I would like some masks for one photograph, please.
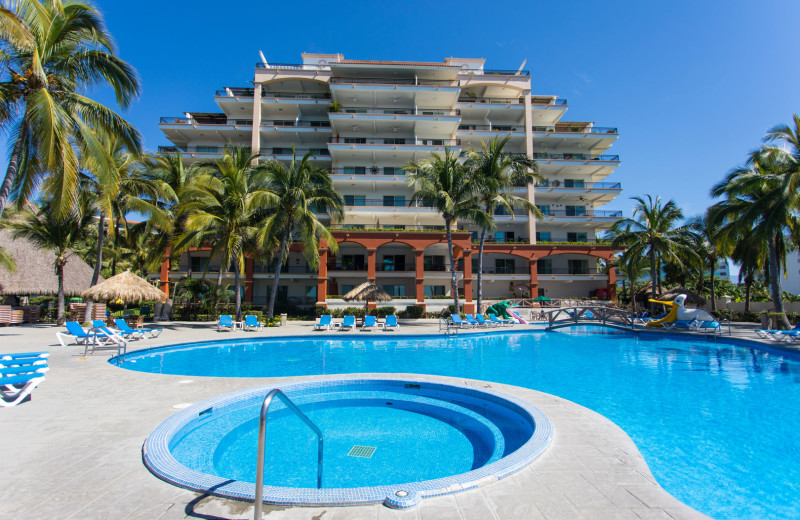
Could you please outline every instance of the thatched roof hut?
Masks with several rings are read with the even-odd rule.
[[[16,264],[16,271],[12,273],[0,266],[0,294],[20,296],[27,295],[57,295],[58,281],[54,269],[55,254],[50,251],[39,249],[26,239],[13,239],[11,231],[7,230],[0,230],[0,246],[10,253]],[[90,287],[93,269],[77,255],[70,251],[64,270],[64,288],[66,296],[77,296]]]
[[[657,298],[663,301],[670,301],[675,299],[678,295],[683,294],[687,296],[685,304],[702,306],[706,303],[706,299],[699,295],[683,287],[678,286],[678,287],[666,290]]]
[[[365,282],[356,287],[343,296],[344,301],[368,301],[384,302],[391,301],[392,297],[372,282]]]
[[[166,294],[152,285],[144,279],[134,274],[127,270],[108,279],[88,289],[81,294],[84,298],[95,301],[110,301],[121,300],[127,303],[139,303],[146,301],[154,300],[164,302],[167,298]]]

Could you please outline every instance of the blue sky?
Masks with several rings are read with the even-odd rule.
[[[570,100],[566,118],[620,128],[620,139],[609,152],[621,155],[622,165],[609,180],[623,183],[623,195],[607,206],[630,214],[631,196],[649,193],[675,199],[688,215],[699,214],[710,202],[708,191],[730,168],[740,163],[771,125],[789,121],[794,111],[800,112],[799,38],[800,4],[797,0],[616,1],[440,2],[281,2],[240,0],[229,3],[195,0],[167,1],[150,8],[113,0],[97,2],[119,47],[120,55],[138,69],[143,85],[142,97],[125,115],[141,130],[149,150],[167,142],[157,127],[158,117],[190,111],[215,111],[213,91],[224,86],[247,86],[261,49],[269,61],[298,63],[301,52],[342,52],[347,58],[439,61],[448,56],[486,58],[488,68],[517,68],[525,58],[533,79],[534,93],[559,95]],[[114,102],[106,92],[97,92],[99,99]]]

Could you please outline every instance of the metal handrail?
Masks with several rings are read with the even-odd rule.
[[[275,388],[268,393],[262,404],[259,419],[259,428],[257,454],[257,461],[255,491],[255,502],[254,519],[260,520],[262,517],[263,483],[265,440],[266,427],[268,411],[272,401],[275,396],[279,397],[289,409],[297,415],[318,437],[318,463],[317,488],[322,488],[323,455],[323,435],[321,431],[280,389]]]

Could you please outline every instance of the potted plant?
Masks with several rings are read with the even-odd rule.
[[[340,105],[339,101],[334,100],[329,106],[329,112],[332,113],[336,113],[340,112]]]

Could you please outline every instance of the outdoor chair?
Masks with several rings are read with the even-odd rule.
[[[476,321],[478,322],[479,326],[486,327],[493,327],[498,325],[490,321],[486,321],[486,320],[482,314],[476,314],[475,317]]]
[[[340,331],[346,330],[351,330],[355,328],[355,315],[348,315],[343,317],[343,321],[339,328]]]
[[[459,314],[450,314],[449,322],[451,326],[452,325],[459,328],[465,328],[469,326],[469,323],[466,322],[462,320]]]
[[[800,321],[794,328],[788,331],[773,329],[756,329],[754,332],[763,339],[767,339],[777,341],[793,340],[800,332]]]
[[[0,376],[0,407],[8,407],[15,406],[28,398],[33,390],[45,379],[44,373],[38,372],[21,375]]]
[[[467,323],[473,327],[481,327],[482,325],[475,318],[472,314],[465,313],[465,319]]]
[[[513,325],[513,321],[504,319],[500,319],[493,313],[489,313],[488,315],[490,320],[494,323],[495,323],[502,326],[509,326]]]
[[[145,334],[149,334],[151,338],[157,337],[164,329],[146,329],[140,328],[134,329],[129,326],[123,319],[116,319],[115,323],[117,327],[122,333],[127,334],[131,334],[134,339],[138,336],[143,338]]]
[[[707,320],[697,322],[694,330],[701,331],[705,334],[710,333],[716,335],[722,333],[722,328],[719,322],[715,320],[711,321]]]
[[[332,327],[332,315],[322,315],[319,322],[314,325],[314,330],[330,330]]]
[[[69,340],[71,340],[80,345],[85,344],[89,339],[93,338],[93,334],[87,333],[78,322],[69,321],[65,323],[68,332],[56,332],[57,339],[62,346],[66,347]]]
[[[361,329],[363,331],[371,331],[375,328],[376,324],[376,317],[371,315],[366,315],[364,319]]]
[[[395,329],[399,330],[399,325],[397,321],[397,315],[390,315],[386,317],[383,326],[383,330],[386,331],[391,329]]]
[[[246,315],[244,325],[245,330],[251,330],[253,329],[260,330],[263,328],[264,324],[258,321],[256,315]]]
[[[105,326],[103,320],[93,320],[92,324],[93,326],[92,332],[97,340],[93,341],[87,341],[85,344],[84,357],[90,350],[92,354],[97,350],[117,350],[119,355],[125,353],[127,346],[127,340],[117,331],[113,331]],[[98,341],[101,338],[105,338],[105,342]]]
[[[13,366],[33,365],[42,364],[46,364],[49,356],[49,352],[32,352],[30,353],[18,353],[0,354],[0,368],[5,368]]]
[[[219,320],[217,326],[217,331],[219,332],[225,329],[232,331],[234,330],[234,326],[233,321],[231,315],[220,315]]]
[[[697,321],[698,320],[677,320],[673,322],[666,322],[662,324],[665,329],[669,331],[676,330],[695,330]]]

